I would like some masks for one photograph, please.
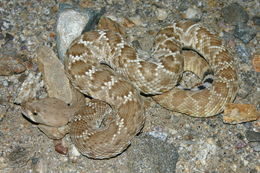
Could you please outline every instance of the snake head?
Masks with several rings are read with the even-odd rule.
[[[37,100],[32,100],[22,103],[22,113],[29,119],[34,122],[38,124],[40,124],[53,127],[58,127],[66,125],[69,121],[71,110],[70,112],[70,107],[64,102],[56,98],[45,98]]]

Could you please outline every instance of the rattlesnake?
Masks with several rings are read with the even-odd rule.
[[[65,60],[65,71],[73,86],[81,92],[94,98],[78,111],[69,121],[69,132],[72,140],[81,153],[89,157],[101,159],[115,156],[125,150],[130,143],[131,139],[140,131],[145,121],[143,103],[140,93],[153,98],[159,104],[168,109],[190,115],[196,117],[207,117],[212,116],[221,112],[227,102],[231,102],[234,98],[238,89],[237,76],[232,55],[225,47],[217,35],[211,32],[200,24],[189,21],[178,21],[169,26],[164,28],[159,31],[155,38],[154,47],[149,60],[145,60],[141,59],[132,46],[125,42],[120,34],[112,31],[104,30],[91,31],[83,34],[74,40],[67,52]],[[205,75],[201,85],[188,89],[181,87],[178,83],[184,70],[189,70],[193,71],[199,75]],[[201,56],[208,62],[209,68],[197,67],[197,64],[184,62],[185,61],[191,61],[194,55]],[[29,102],[24,108],[36,111],[41,109]],[[188,53],[184,50],[196,50],[192,53]]]

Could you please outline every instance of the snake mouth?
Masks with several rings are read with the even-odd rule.
[[[37,112],[33,113],[25,108],[22,108],[21,112],[24,118],[28,121],[36,125],[40,125],[39,124],[34,118],[35,114],[36,116],[39,114],[35,113]]]

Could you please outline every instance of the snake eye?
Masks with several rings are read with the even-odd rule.
[[[37,112],[33,112],[33,115],[37,116],[39,114]]]

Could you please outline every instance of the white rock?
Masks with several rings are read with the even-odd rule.
[[[168,14],[168,12],[166,10],[158,8],[156,12],[157,18],[159,20],[165,20],[167,18]]]
[[[189,8],[183,13],[183,17],[187,19],[200,19],[202,14],[202,12],[200,11],[201,10],[195,7],[191,7]]]
[[[57,25],[56,30],[57,34],[58,48],[59,57],[62,61],[63,63],[64,59],[64,56],[66,52],[72,41],[80,35],[81,35],[82,32],[85,26],[89,20],[89,15],[85,13],[81,13],[77,11],[70,9],[69,9],[60,13],[58,17]]]

